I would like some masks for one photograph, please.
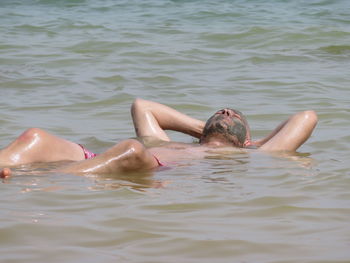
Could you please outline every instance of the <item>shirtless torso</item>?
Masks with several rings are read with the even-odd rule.
[[[225,147],[215,148],[202,146],[198,144],[190,144],[182,143],[171,142],[163,144],[162,146],[147,148],[151,153],[158,158],[161,163],[167,166],[172,165],[177,162],[188,160],[208,158],[212,156],[223,155],[229,154],[246,152],[245,149],[236,148],[232,147]]]

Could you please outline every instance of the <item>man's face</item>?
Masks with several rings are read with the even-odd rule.
[[[211,140],[220,139],[221,141],[225,141],[226,144],[241,147],[243,147],[247,134],[249,134],[249,130],[247,133],[247,124],[244,117],[241,112],[232,109],[226,108],[216,112],[207,122],[204,129],[202,139],[201,141],[205,142]]]

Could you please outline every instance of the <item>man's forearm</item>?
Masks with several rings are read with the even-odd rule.
[[[205,124],[204,122],[184,114],[172,108],[162,104],[156,102],[140,99],[136,99],[133,104],[131,110],[134,123],[136,130],[140,133],[137,135],[144,135],[148,133],[152,133],[152,125],[149,120],[154,118],[156,122],[162,130],[172,130],[184,133],[195,137],[200,138]],[[146,129],[151,128],[148,130]]]
[[[269,135],[262,139],[258,140],[254,142],[252,143],[257,146],[261,146],[271,139],[274,136],[286,125],[290,118],[288,119],[277,126]]]

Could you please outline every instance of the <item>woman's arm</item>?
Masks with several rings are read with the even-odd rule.
[[[158,103],[137,98],[133,103],[131,107],[131,112],[135,129],[137,136],[150,136],[155,137],[161,140],[170,141],[170,140],[164,130],[172,130],[184,133],[200,139],[205,124],[204,122],[190,117],[175,110],[165,105]]]

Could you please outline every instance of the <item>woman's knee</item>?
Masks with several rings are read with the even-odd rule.
[[[44,130],[37,128],[30,128],[28,129],[20,135],[18,139],[21,141],[30,141],[44,137],[46,133]]]
[[[138,141],[134,139],[128,139],[124,141],[123,140],[120,144],[126,149],[124,150],[129,150],[130,153],[136,158],[141,158],[144,154],[146,150],[146,149],[144,145]]]
[[[117,146],[121,147],[122,153],[125,154],[124,159],[121,163],[123,169],[126,170],[136,170],[148,168],[153,167],[153,162],[152,164],[153,159],[148,151],[143,144],[138,141],[134,139],[129,139],[119,143]]]

